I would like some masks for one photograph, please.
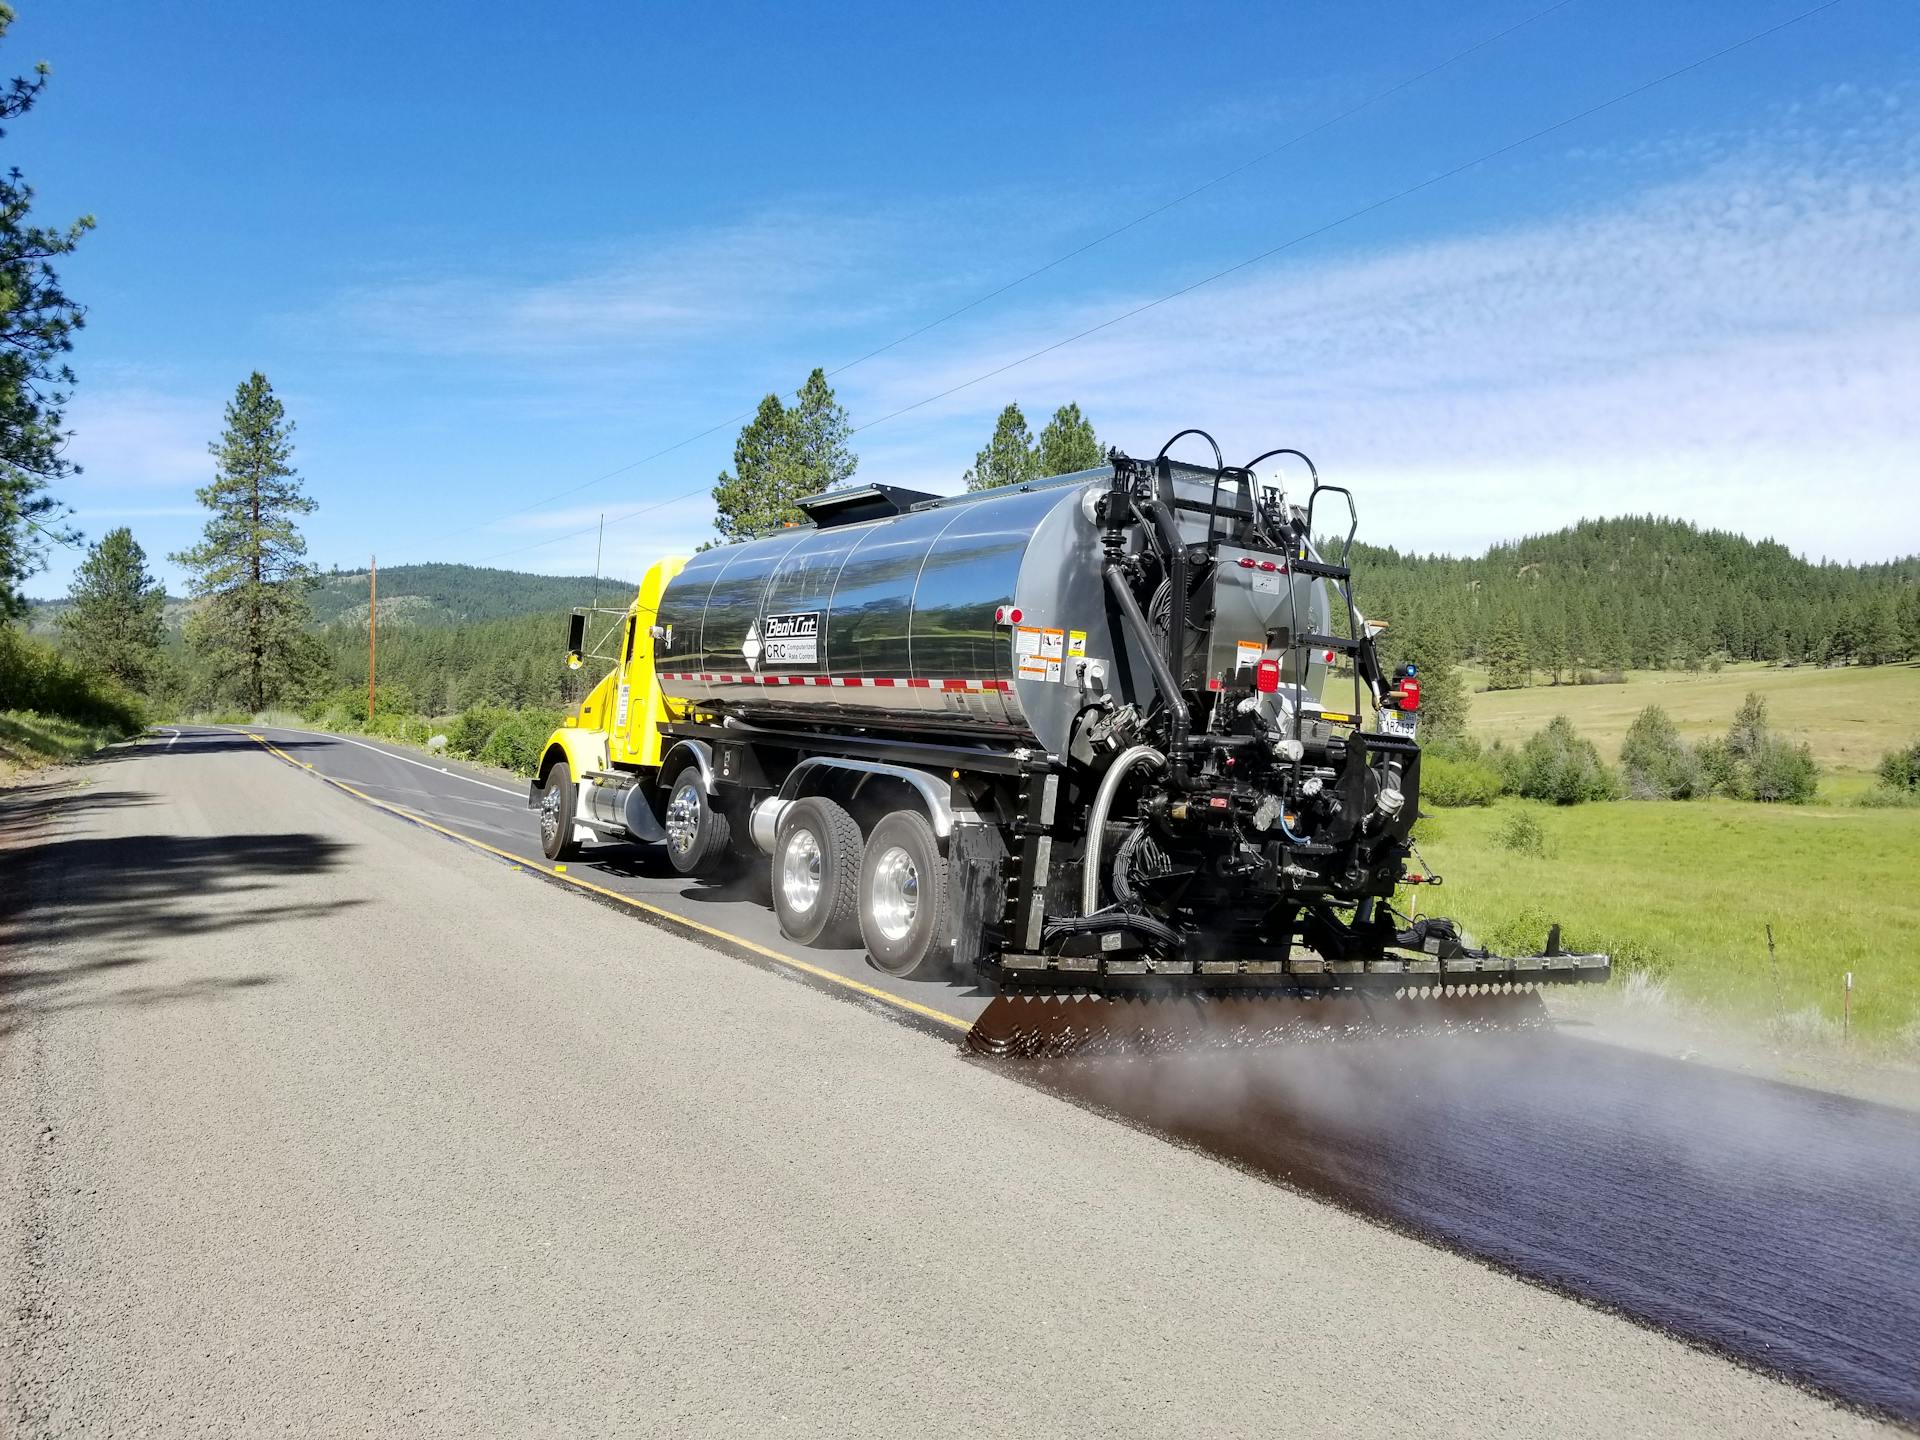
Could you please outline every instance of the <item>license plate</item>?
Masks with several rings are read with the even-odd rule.
[[[1410,739],[1416,736],[1418,716],[1416,712],[1409,712],[1396,709],[1386,709],[1379,712],[1378,733]]]

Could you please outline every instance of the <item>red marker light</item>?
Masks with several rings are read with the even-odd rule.
[[[1023,613],[1018,607],[1010,609],[1007,613],[1007,618],[1009,622],[1017,625],[1022,621]]]
[[[1005,607],[996,607],[994,615],[994,622],[997,624],[1005,623]]]
[[[1241,556],[1237,562],[1241,569],[1250,569],[1254,568],[1256,563],[1252,557],[1248,556]]]
[[[1256,689],[1261,693],[1274,693],[1279,689],[1281,668],[1277,659],[1267,658],[1259,661],[1256,667]]]
[[[1333,664],[1335,657],[1335,652],[1330,649],[1324,652],[1324,663]]]
[[[1259,569],[1264,572],[1271,573],[1276,572],[1279,568],[1274,561],[1263,561],[1259,563]]]
[[[1400,689],[1400,708],[1404,711],[1416,711],[1419,700],[1419,684],[1417,679],[1409,677],[1402,681]]]

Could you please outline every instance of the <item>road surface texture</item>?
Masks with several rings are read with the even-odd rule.
[[[1028,1074],[962,1059],[951,1041],[874,1017],[879,1002],[722,951],[370,806],[239,735],[192,732],[147,742],[0,799],[0,1247],[2,1432],[36,1435],[929,1434],[1866,1434],[1882,1423],[1059,1097]],[[277,735],[280,752],[320,768],[333,741]],[[1498,1070],[1493,1091],[1526,1090],[1528,1077]],[[1108,1070],[1093,1100],[1128,1099]],[[1176,1132],[1193,1115],[1153,1113],[1147,1122]]]

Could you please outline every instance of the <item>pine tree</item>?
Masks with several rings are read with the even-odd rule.
[[[843,483],[856,472],[858,461],[850,445],[851,427],[846,410],[838,402],[822,368],[814,368],[798,392],[790,412],[795,462],[817,493]]]
[[[993,434],[986,447],[977,454],[974,465],[964,476],[965,488],[971,492],[1031,481],[1038,473],[1035,451],[1029,426],[1018,404],[1012,402],[1000,413]]]
[[[1486,659],[1488,670],[1488,690],[1520,689],[1527,683],[1529,670],[1526,644],[1517,613],[1510,610],[1503,615],[1488,644]]]
[[[303,630],[310,616],[307,592],[317,575],[304,558],[306,546],[295,519],[315,510],[291,464],[293,425],[264,375],[256,371],[240,385],[226,410],[224,434],[208,448],[217,461],[214,483],[197,491],[197,499],[211,512],[200,544],[171,558],[192,572],[189,591],[203,602],[187,622],[189,648],[209,669],[214,686],[232,688],[256,711],[310,680],[315,647]]]
[[[1071,402],[1060,407],[1040,433],[1036,449],[1036,473],[1044,478],[1099,467],[1105,460],[1091,421],[1083,416],[1077,404]]]
[[[144,689],[156,670],[164,640],[164,590],[146,570],[146,555],[124,526],[108,532],[80,565],[70,588],[70,604],[58,616],[65,646],[84,666],[131,689]]]
[[[1552,685],[1562,684],[1563,673],[1569,668],[1569,642],[1564,624],[1556,617],[1548,620],[1542,628],[1542,638],[1538,655],[1539,667],[1549,672]]]
[[[1422,737],[1429,745],[1458,737],[1465,732],[1468,704],[1465,683],[1458,669],[1459,652],[1450,630],[1441,622],[1427,622],[1422,615],[1404,616],[1409,623],[1391,625],[1387,631],[1383,658],[1388,664],[1413,663],[1419,684],[1419,714]]]
[[[64,456],[63,411],[74,376],[62,357],[72,349],[72,334],[84,324],[84,310],[64,294],[52,262],[72,252],[94,221],[88,215],[64,227],[43,227],[30,222],[34,192],[16,169],[0,171],[0,620],[16,617],[26,609],[18,587],[43,565],[47,542],[77,538],[58,519],[61,509],[45,487],[77,469]],[[44,62],[37,65],[32,79],[16,77],[0,89],[0,122],[15,120],[30,111],[51,73]],[[11,8],[0,3],[0,38],[14,19]]]
[[[713,491],[717,511],[715,525],[726,543],[743,540],[804,518],[796,503],[851,478],[859,463],[850,446],[851,423],[820,368],[815,368],[797,393],[794,406],[786,408],[778,395],[768,394],[736,440],[733,472],[721,472]]]
[[[1893,602],[1889,595],[1863,597],[1857,620],[1858,652],[1863,665],[1876,665],[1898,658],[1902,651],[1901,637]]]

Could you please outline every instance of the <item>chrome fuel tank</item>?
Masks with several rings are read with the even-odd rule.
[[[788,529],[761,539],[702,552],[666,587],[657,616],[656,664],[665,694],[710,713],[778,722],[809,718],[894,733],[964,732],[1065,751],[1075,716],[1102,685],[1119,700],[1150,704],[1154,688],[1146,658],[1109,610],[1092,500],[1108,488],[1111,473],[1105,467],[1054,481],[932,501],[880,519]]]

